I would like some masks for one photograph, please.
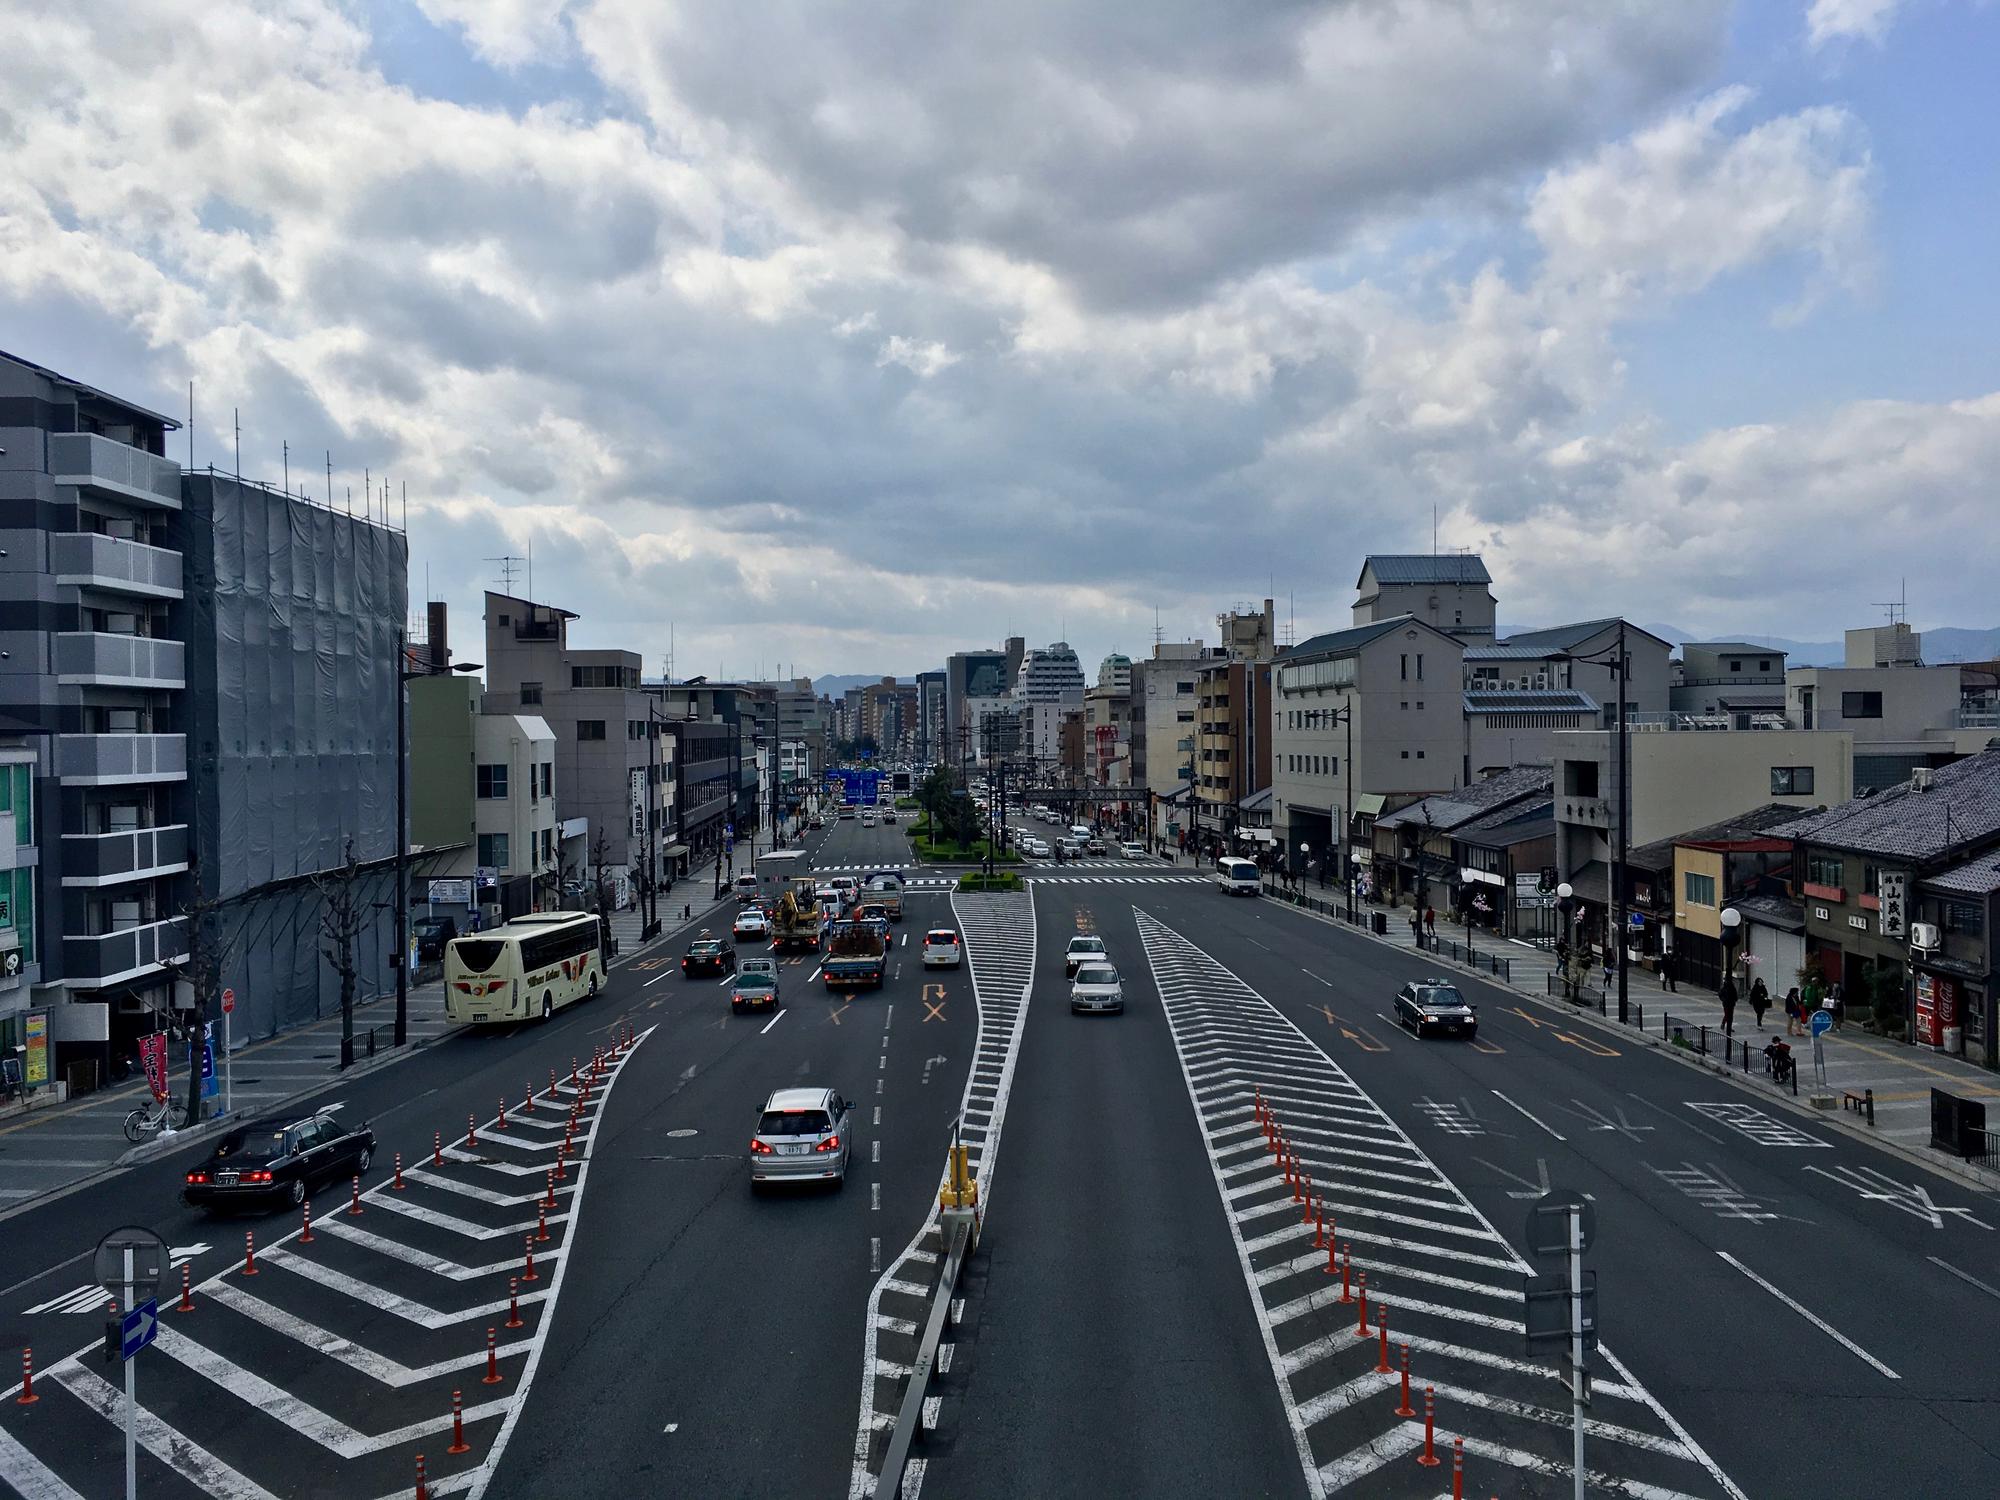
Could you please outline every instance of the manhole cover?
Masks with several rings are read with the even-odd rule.
[[[667,1132],[668,1138],[683,1138],[692,1137],[700,1133],[695,1128],[679,1128]]]

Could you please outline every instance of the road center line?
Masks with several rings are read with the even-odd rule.
[[[1927,1256],[1928,1260],[1954,1276],[1995,1298],[2000,1300],[2000,1290],[1986,1282],[1966,1272],[1935,1256]]]
[[[1503,1093],[1497,1090],[1491,1090],[1497,1098],[1543,1130],[1559,1142],[1567,1142],[1565,1137]]]
[[[760,1031],[760,1035],[767,1033],[780,1021],[787,1012],[780,1008]]]
[[[1726,1251],[1717,1251],[1718,1255],[1726,1262],[1889,1379],[1896,1380],[1901,1378],[1898,1374],[1801,1304]]]

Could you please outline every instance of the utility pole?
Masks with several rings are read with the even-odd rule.
[[[1615,934],[1617,961],[1618,1017],[1621,1024],[1627,1023],[1629,1002],[1626,935],[1627,911],[1627,876],[1626,863],[1629,851],[1629,781],[1630,767],[1627,707],[1629,668],[1625,621],[1621,614],[1618,627],[1618,657],[1614,673],[1618,694],[1617,717],[1618,751],[1618,792],[1617,839],[1614,872]]]

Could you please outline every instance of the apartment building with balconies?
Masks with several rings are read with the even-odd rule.
[[[11,837],[0,839],[5,909],[0,921],[0,1051],[15,1045],[31,1011],[46,1012],[34,1029],[62,1054],[70,1042],[104,1048],[114,1014],[141,1015],[167,1004],[165,962],[186,952],[179,916],[182,878],[189,865],[186,802],[188,759],[180,705],[186,682],[185,646],[173,634],[171,613],[183,596],[183,559],[172,538],[182,503],[180,466],[164,455],[174,420],[30,361],[0,352],[0,749]]]

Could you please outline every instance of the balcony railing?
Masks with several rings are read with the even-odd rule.
[[[186,736],[166,734],[73,734],[57,736],[57,775],[62,782],[81,785],[113,785],[165,780],[185,780],[187,767]]]
[[[107,632],[58,633],[55,638],[55,657],[58,680],[64,684],[156,688],[180,688],[185,686],[185,646],[181,641]]]
[[[52,537],[51,562],[58,583],[90,587],[151,597],[179,599],[183,596],[183,558],[179,552],[110,536],[92,533],[61,533]]]
[[[184,919],[178,917],[93,936],[65,936],[63,940],[64,978],[99,985],[120,981],[187,955]]]
[[[62,842],[62,883],[66,886],[96,886],[174,872],[188,867],[188,826],[178,824],[92,835],[64,835]]]
[[[2000,729],[2000,704],[1962,704],[1957,713],[1958,727],[1965,729]]]
[[[48,443],[50,469],[55,482],[95,489],[128,501],[174,510],[181,509],[181,467],[172,461],[93,433],[49,434]]]

